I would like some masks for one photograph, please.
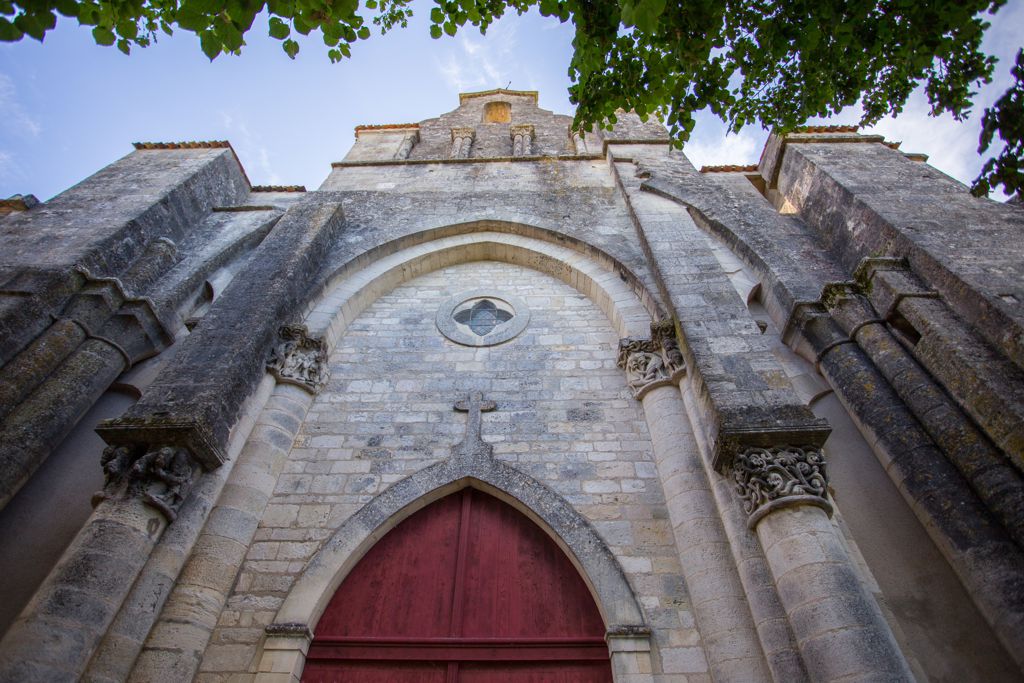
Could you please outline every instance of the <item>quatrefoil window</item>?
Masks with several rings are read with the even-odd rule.
[[[450,298],[439,307],[436,317],[437,328],[447,338],[459,344],[477,347],[490,346],[511,340],[523,331],[529,323],[530,314],[526,302],[517,296],[481,289],[460,293]]]
[[[478,336],[483,337],[490,333],[499,325],[510,320],[514,317],[514,313],[499,308],[489,299],[479,299],[472,307],[458,311],[454,314],[454,318],[457,322],[467,326]]]

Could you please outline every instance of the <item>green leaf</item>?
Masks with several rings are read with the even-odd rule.
[[[433,39],[439,39],[442,35],[442,30],[440,26],[436,24],[432,24],[429,29],[430,35]]]
[[[446,34],[450,36],[455,36],[457,31],[457,25],[451,21],[448,21],[443,24],[443,29]]]
[[[444,12],[438,7],[431,8],[430,17],[431,21],[435,24],[440,24],[444,22],[445,18]]]
[[[204,54],[212,61],[222,52],[222,45],[213,31],[204,31],[200,36],[201,48]]]
[[[19,40],[23,37],[24,33],[11,22],[4,18],[0,17],[0,41],[9,42],[13,42]]]
[[[357,35],[359,39],[364,40],[368,39],[370,36],[370,31],[367,27],[363,26],[357,31]]]
[[[64,16],[71,17],[78,17],[79,4],[73,0],[55,0],[54,5],[58,12]]]
[[[298,43],[292,39],[288,39],[283,42],[282,46],[287,55],[293,60],[298,53],[300,48]]]
[[[290,35],[291,30],[287,23],[278,17],[271,17],[269,21],[269,35],[278,40],[282,40],[286,38]]]
[[[107,46],[113,45],[116,39],[115,33],[108,28],[98,26],[92,29],[92,34],[94,39],[97,44]]]

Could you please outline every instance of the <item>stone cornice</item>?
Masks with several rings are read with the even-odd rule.
[[[538,101],[538,91],[523,91],[509,90],[501,88],[491,90],[465,93],[459,93],[460,106],[464,104],[468,100],[483,97],[497,95],[504,95],[526,97],[531,98],[536,105]]]

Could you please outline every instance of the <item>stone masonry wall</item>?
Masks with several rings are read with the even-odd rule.
[[[554,489],[592,523],[620,562],[653,630],[654,666],[682,681],[708,681],[707,666],[680,568],[641,406],[631,397],[615,361],[618,337],[601,311],[583,295],[554,278],[510,264],[476,262],[447,268],[415,279],[377,300],[350,326],[331,357],[331,382],[310,408],[203,661],[198,681],[217,681],[250,669],[263,631],[310,558],[341,523],[390,484],[448,455],[450,447],[462,438],[466,418],[451,407],[472,388],[498,403],[498,411],[484,414],[483,439],[494,443],[495,455]],[[517,338],[500,345],[476,349],[457,345],[438,333],[434,317],[440,305],[457,293],[481,286],[525,299],[530,309],[530,324]]]

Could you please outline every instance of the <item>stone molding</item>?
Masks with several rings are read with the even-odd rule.
[[[268,371],[280,382],[296,385],[315,395],[321,391],[329,379],[329,368],[327,360],[327,347],[323,338],[309,336],[305,325],[284,325],[279,330],[279,342],[272,350],[267,366]]]
[[[101,461],[105,479],[104,488],[92,497],[94,507],[105,500],[125,500],[136,498],[157,510],[170,522],[174,521],[192,486],[198,466],[187,448],[166,445],[147,449],[133,446],[109,446],[104,449]]]
[[[128,291],[119,278],[93,275],[87,267],[79,264],[74,266],[74,271],[83,278],[83,285],[79,293],[79,297],[90,297],[105,306],[111,315],[115,315],[125,320],[134,320],[138,338],[119,340],[119,353],[125,354],[124,348],[130,348],[135,352],[130,360],[134,363],[154,355],[171,345],[174,339],[174,334],[157,313],[156,305],[150,297],[135,295]],[[83,329],[91,337],[90,331]]]
[[[686,365],[675,336],[674,324],[670,321],[660,321],[651,324],[651,339],[645,339],[628,337],[620,340],[617,361],[617,365],[625,371],[627,382],[635,399],[640,400],[651,390],[663,386],[678,385],[686,372]]]
[[[833,508],[828,499],[828,483],[825,458],[821,449],[813,446],[798,447],[788,446],[776,446],[768,448],[753,447],[742,450],[736,454],[731,465],[731,475],[748,517],[748,525],[752,530],[763,517],[775,510],[796,505],[811,505],[822,508],[831,516]]]

